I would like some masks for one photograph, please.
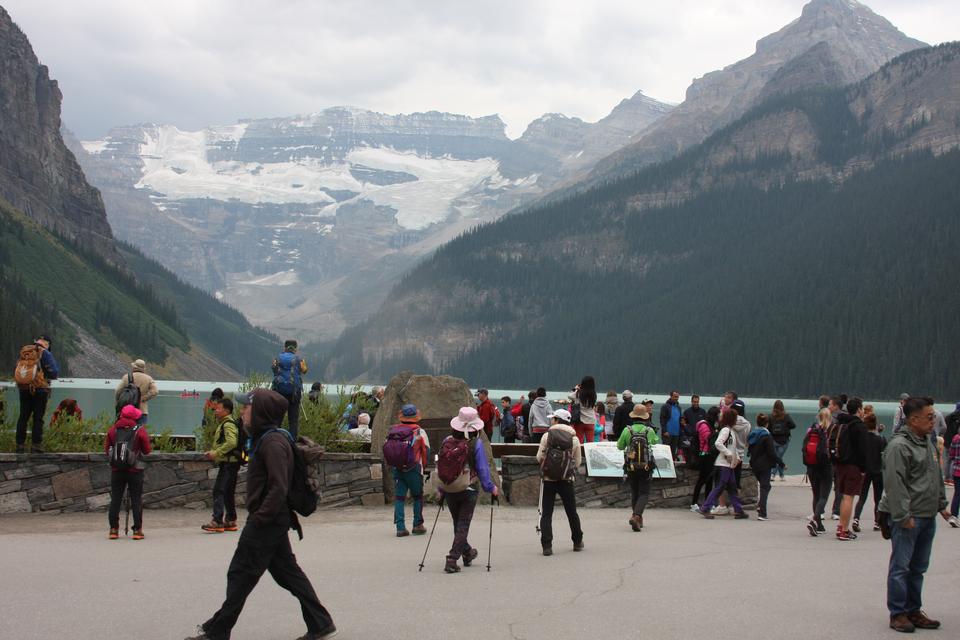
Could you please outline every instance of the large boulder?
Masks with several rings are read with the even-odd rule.
[[[424,420],[450,419],[458,414],[460,408],[466,406],[475,406],[475,401],[470,389],[464,380],[450,376],[417,375],[410,371],[403,371],[395,376],[386,387],[382,401],[374,419],[371,449],[371,454],[380,455],[383,443],[390,426],[398,422],[398,415],[402,406],[411,402],[417,406]],[[439,446],[439,442],[430,442],[435,449]]]

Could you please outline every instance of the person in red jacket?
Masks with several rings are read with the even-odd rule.
[[[478,390],[476,395],[478,399],[477,411],[480,418],[483,422],[483,429],[487,435],[489,441],[493,442],[493,429],[495,422],[501,418],[498,408],[489,400],[489,393],[487,389],[482,388]]]
[[[142,524],[143,456],[151,452],[150,439],[145,425],[141,426],[137,424],[142,415],[141,411],[133,405],[127,405],[121,409],[119,418],[107,433],[104,450],[111,464],[111,500],[108,515],[110,540],[119,538],[119,512],[125,490],[129,490],[129,494],[134,519],[133,540],[144,540]]]

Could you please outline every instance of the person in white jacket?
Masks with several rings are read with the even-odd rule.
[[[743,428],[737,424],[738,418],[743,419],[737,412],[728,410],[722,413],[720,421],[721,429],[717,437],[716,446],[719,453],[715,463],[719,473],[719,478],[709,496],[699,510],[703,518],[714,519],[711,509],[716,503],[722,491],[727,490],[728,498],[734,509],[736,519],[744,519],[748,517],[738,496],[738,489],[736,479],[736,470],[742,463],[742,453],[745,449],[746,437],[743,437],[743,449],[740,448],[739,435]],[[747,435],[749,432],[749,423],[747,423]]]

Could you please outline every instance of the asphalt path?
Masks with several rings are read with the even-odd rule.
[[[395,538],[390,508],[361,508],[321,512],[305,520],[305,540],[291,542],[299,560],[340,630],[339,638],[530,640],[568,638],[689,638],[730,637],[763,639],[864,638],[896,637],[888,628],[884,586],[890,545],[868,527],[858,541],[840,542],[831,535],[811,539],[803,524],[809,509],[809,488],[777,482],[771,495],[769,522],[718,517],[711,522],[684,510],[647,510],[643,533],[630,531],[627,510],[581,509],[586,550],[574,553],[562,507],[554,515],[554,556],[541,556],[534,508],[495,507],[491,570],[486,570],[491,508],[477,507],[469,540],[481,551],[474,565],[453,576],[443,573],[444,555],[453,538],[449,512],[442,512],[423,572],[417,570],[428,536]],[[183,639],[218,608],[224,595],[226,571],[238,534],[205,534],[198,528],[208,514],[181,510],[145,512],[145,541],[107,540],[106,514],[0,516],[0,637],[13,639],[96,638]],[[940,521],[924,590],[925,611],[943,622],[942,630],[919,635],[946,638],[960,637],[960,532]],[[292,640],[305,632],[297,602],[266,575],[248,600],[232,638]],[[426,508],[428,529],[436,514],[436,507]]]

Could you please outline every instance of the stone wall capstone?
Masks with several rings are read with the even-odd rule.
[[[46,512],[62,513],[105,510],[109,506],[111,472],[105,454],[66,453],[62,454],[0,454],[0,514],[13,513]],[[212,490],[218,469],[200,453],[152,454],[145,459],[143,504],[146,509],[177,507],[204,509],[212,507]],[[384,504],[380,458],[369,454],[328,453],[320,463],[319,473],[321,480],[320,509],[356,505],[372,506]],[[246,488],[246,469],[242,468],[237,487],[237,505],[244,505]]]

